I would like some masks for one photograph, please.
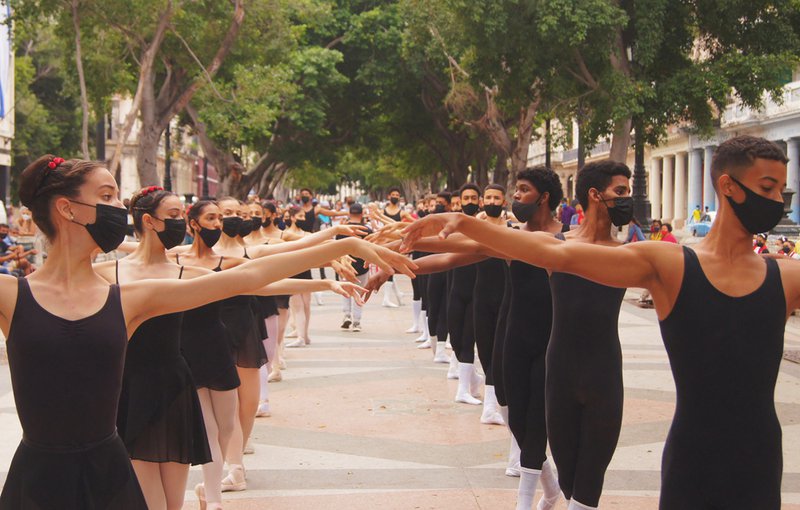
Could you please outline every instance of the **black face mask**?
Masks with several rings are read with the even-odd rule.
[[[237,216],[223,218],[223,225],[222,230],[224,234],[230,237],[234,237],[238,235],[240,226],[243,222],[243,219]]]
[[[238,229],[238,236],[245,237],[251,233],[253,229],[252,230],[253,222],[251,218],[247,220],[243,220]]]
[[[261,227],[266,228],[273,224],[273,218],[267,218],[265,217],[262,222],[261,225]]]
[[[633,217],[633,197],[617,197],[613,199],[602,199],[603,202],[606,207],[613,225],[621,227],[629,223]],[[615,204],[613,208],[609,208],[607,203],[612,200]]]
[[[434,211],[434,213],[444,213],[446,210],[445,206],[442,204],[436,204]]]
[[[792,249],[790,247],[786,246],[787,247],[783,247],[782,250],[784,254],[788,254],[791,253]]]
[[[8,235],[8,233],[0,233],[0,239],[5,239]]]
[[[275,226],[280,227],[282,220],[279,218],[274,218],[272,221]]]
[[[399,202],[399,197],[390,197],[390,201],[393,205],[397,205]]]
[[[91,207],[96,208],[96,218],[94,223],[83,225],[87,230],[94,241],[103,252],[107,253],[115,249],[124,241],[126,233],[128,229],[127,222],[127,209],[101,204],[92,205],[72,200],[72,202]]]
[[[256,216],[251,219],[252,225],[252,232],[258,231],[261,227],[262,224],[261,217]]]
[[[286,219],[288,220],[284,220],[284,223],[287,228],[292,227],[293,223],[293,220],[291,219]]]
[[[503,211],[503,206],[494,204],[484,204],[484,210],[489,217],[496,218],[500,217]]]
[[[525,203],[515,200],[512,204],[512,212],[519,222],[526,223],[531,220],[539,209],[541,197],[534,202]]]
[[[212,248],[219,240],[222,234],[222,229],[209,229],[202,226],[198,234],[202,241],[208,248]]]
[[[428,211],[423,210],[419,210],[418,209],[417,214],[419,218],[423,218],[429,214]]]
[[[162,243],[167,250],[179,245],[183,242],[186,234],[186,221],[182,219],[173,219],[171,218],[162,220],[161,218],[153,218],[162,221],[165,225],[165,229],[162,231],[156,231],[156,233]]]
[[[752,191],[732,176],[729,177],[745,192],[745,201],[740,204],[736,203],[730,196],[726,197],[734,212],[737,217],[747,231],[753,234],[771,231],[780,221],[784,215],[784,203],[766,198]]]
[[[301,196],[301,200],[303,204],[305,204],[309,203],[311,198],[308,196]]]
[[[464,204],[462,207],[462,212],[470,216],[475,216],[478,212],[480,208],[478,204],[470,203],[468,204]]]

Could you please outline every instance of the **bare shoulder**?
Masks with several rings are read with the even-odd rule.
[[[233,268],[248,262],[248,259],[241,258],[235,257],[225,257],[222,262],[222,269],[224,270]]]
[[[113,283],[117,280],[115,276],[117,261],[113,260],[103,262],[94,264],[93,263],[93,268],[96,273],[108,282]]]
[[[194,266],[183,266],[183,272],[182,279],[191,279],[210,274],[214,274],[214,271],[202,267]]]
[[[782,257],[778,258],[774,258],[777,262],[780,271],[784,286],[790,285],[800,287],[800,260],[793,259],[786,257]]]

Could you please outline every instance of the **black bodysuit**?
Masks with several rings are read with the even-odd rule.
[[[502,303],[504,299],[507,262],[503,259],[491,258],[476,264],[477,269],[473,292],[473,311],[474,335],[480,361],[486,377],[486,385],[495,386],[495,376],[493,368],[493,353]]]
[[[786,318],[786,302],[779,269],[776,260],[766,259],[766,276],[762,285],[749,295],[734,298],[720,292],[707,280],[694,250],[684,247],[684,273],[681,288],[671,313],[660,325],[676,386],[677,396],[676,410],[664,450],[662,465],[661,510],[695,509],[700,510],[779,510],[781,503],[782,452],[781,427],[774,407],[774,392],[783,350],[783,341]]]
[[[503,351],[503,376],[504,392],[509,412],[509,426],[521,449],[521,466],[531,469],[541,469],[546,457],[547,434],[545,420],[545,360],[547,347],[551,333],[552,307],[548,274],[546,270],[516,260],[511,262],[509,272],[510,298],[506,333]]]
[[[622,423],[623,397],[622,357],[618,331],[618,320],[621,304],[626,290],[604,286],[571,274],[553,273],[550,277],[553,305],[553,323],[546,361],[546,413],[548,437],[553,458],[558,470],[559,483],[566,498],[597,508],[602,491],[604,476],[616,448]]]
[[[7,342],[7,352],[15,401],[23,432],[23,439],[12,460],[0,499],[0,509],[82,510],[87,508],[104,509],[143,510],[147,507],[123,443],[116,432],[116,417],[127,344],[127,334],[118,285],[110,285],[106,303],[98,312],[79,320],[68,320],[51,314],[36,302],[26,279],[19,279],[17,301]]]
[[[474,363],[475,354],[475,336],[473,314],[473,299],[477,268],[476,263],[456,268],[450,271],[451,277],[451,284],[447,304],[447,326],[453,351],[458,361],[462,363]]]

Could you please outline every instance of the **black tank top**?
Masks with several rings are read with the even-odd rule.
[[[676,443],[694,445],[696,451],[709,449],[720,462],[763,454],[780,456],[781,432],[774,405],[774,391],[782,357],[786,312],[786,302],[779,269],[776,260],[766,259],[766,279],[757,290],[743,297],[731,297],[717,290],[706,277],[694,250],[684,247],[684,273],[680,291],[670,315],[659,324],[677,389],[677,404],[664,455]]]
[[[127,341],[126,325],[121,305],[119,287],[111,284],[106,302],[98,312],[79,320],[70,320],[55,316],[40,306],[33,297],[27,280],[19,278],[18,295],[7,343],[7,350],[13,390],[18,414],[26,440],[46,447],[75,448],[102,440],[115,432],[118,401],[120,394]]]
[[[299,228],[309,233],[313,232],[315,221],[315,205],[310,210],[306,211],[304,209],[305,215],[305,220],[303,221],[296,220],[296,223]]]
[[[401,212],[399,209],[397,213],[393,214],[389,214],[387,210],[385,208],[383,212],[385,214],[384,215],[396,221],[396,222],[400,222],[402,218]]]
[[[547,270],[513,259],[509,268],[509,282],[510,290],[509,311],[507,321],[506,342],[523,342],[528,353],[532,355],[545,354],[551,333],[552,317],[552,302],[548,275]]]

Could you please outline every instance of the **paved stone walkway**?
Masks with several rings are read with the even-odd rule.
[[[280,383],[271,384],[272,417],[257,419],[253,440],[256,454],[244,457],[248,471],[248,491],[226,494],[226,509],[239,510],[261,508],[286,510],[435,509],[514,509],[517,480],[503,475],[509,437],[506,428],[479,424],[480,408],[452,402],[457,382],[445,380],[446,366],[432,364],[430,350],[415,350],[414,336],[402,333],[410,323],[410,306],[394,309],[382,308],[377,297],[365,308],[362,333],[340,332],[339,297],[326,293],[323,306],[312,306],[312,346],[287,352],[289,367]],[[642,310],[626,302],[620,320],[624,359],[625,402],[624,423],[618,448],[607,475],[601,508],[657,509],[661,452],[674,408],[674,386],[653,310]],[[783,361],[776,391],[777,410],[783,426],[784,460],[784,509],[800,510],[800,365]],[[0,482],[21,436],[9,385],[7,364],[0,366]],[[800,349],[800,320],[791,320],[787,328],[786,349]],[[193,493],[187,493],[186,509],[198,509]],[[201,479],[197,466],[190,474],[190,488]],[[399,283],[409,296],[410,286],[405,278]]]

